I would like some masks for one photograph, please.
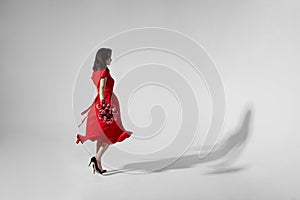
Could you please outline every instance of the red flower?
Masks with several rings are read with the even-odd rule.
[[[98,118],[99,116],[99,119],[109,124],[113,122],[113,120],[115,120],[117,119],[116,115],[119,113],[116,110],[116,109],[115,105],[111,105],[110,103],[105,101],[105,99],[103,99],[100,104],[101,105],[97,104],[96,107],[99,111]]]

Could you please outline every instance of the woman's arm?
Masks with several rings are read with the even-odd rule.
[[[104,90],[106,85],[107,77],[104,77],[100,79],[100,84],[98,93],[99,93],[100,102],[102,102],[102,99],[104,99]]]

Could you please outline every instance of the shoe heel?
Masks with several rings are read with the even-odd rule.
[[[93,174],[95,174],[95,165],[93,163]]]
[[[93,162],[94,164],[96,160],[95,157],[92,157],[90,160],[90,162],[88,166],[91,166],[89,165]]]

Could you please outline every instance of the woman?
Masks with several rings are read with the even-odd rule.
[[[87,117],[86,130],[86,135],[84,136],[77,133],[77,139],[76,143],[78,144],[79,142],[83,143],[87,140],[96,141],[96,155],[90,159],[89,167],[92,162],[93,164],[93,174],[96,171],[102,174],[108,170],[103,170],[101,163],[101,159],[104,153],[110,145],[117,142],[121,142],[127,138],[131,136],[132,132],[125,130],[122,124],[120,110],[119,106],[119,102],[115,94],[113,93],[114,81],[110,74],[110,71],[106,65],[110,65],[111,61],[112,50],[108,48],[100,48],[97,52],[94,63],[92,77],[91,77],[97,89],[98,93],[93,102],[93,104],[80,114],[82,115],[88,112],[88,114],[82,121],[78,126],[79,128]]]

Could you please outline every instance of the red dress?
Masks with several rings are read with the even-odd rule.
[[[82,115],[88,112],[88,114],[77,127],[80,127],[87,117],[86,130],[86,135],[77,134],[77,139],[76,143],[78,144],[79,142],[83,143],[87,140],[105,142],[111,144],[122,141],[131,136],[124,128],[122,124],[119,103],[117,96],[113,93],[114,81],[110,74],[110,70],[108,68],[94,71],[91,78],[97,89],[99,92],[100,82],[101,77],[107,77],[106,85],[104,91],[104,97],[105,101],[109,103],[114,106],[115,106],[116,110],[116,114],[113,115],[113,119],[111,123],[106,123],[108,122],[102,120],[99,116],[100,110],[99,111],[100,101],[99,94],[95,97],[93,102],[93,104],[80,114]]]

